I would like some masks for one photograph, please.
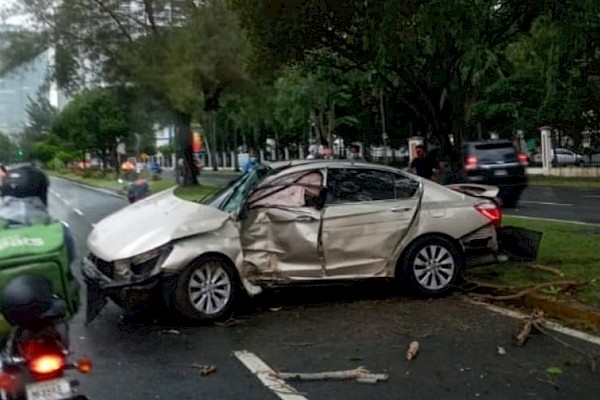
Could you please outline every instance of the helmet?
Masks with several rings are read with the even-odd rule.
[[[3,289],[0,299],[0,310],[8,322],[12,325],[20,326],[31,329],[40,328],[55,320],[62,318],[66,315],[66,302],[55,295],[50,281],[43,276],[37,275],[21,275],[10,280]]]
[[[47,196],[49,181],[45,173],[40,169],[34,166],[26,165],[8,171],[2,182],[2,195],[20,198],[29,197],[38,197],[46,207],[47,205]]]

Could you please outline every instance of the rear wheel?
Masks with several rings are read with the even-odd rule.
[[[461,271],[463,264],[463,257],[457,245],[452,241],[443,237],[432,236],[417,239],[410,247],[403,257],[401,268],[401,276],[410,283],[419,293],[431,296],[436,296],[445,294],[451,290]]]
[[[230,315],[238,289],[236,272],[230,264],[217,257],[211,257],[198,260],[190,265],[185,270],[177,279],[174,298],[177,311],[183,316],[191,319],[213,321],[224,319]]]

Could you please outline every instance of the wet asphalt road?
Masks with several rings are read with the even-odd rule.
[[[534,335],[523,349],[512,346],[511,336],[519,326],[518,321],[492,313],[480,307],[465,303],[460,296],[437,300],[424,300],[401,296],[393,286],[378,282],[344,287],[300,289],[270,293],[245,306],[231,326],[193,326],[164,315],[124,322],[119,309],[111,303],[89,327],[83,327],[83,307],[72,323],[72,347],[76,354],[91,356],[95,364],[93,374],[82,379],[83,390],[92,399],[277,399],[276,395],[268,389],[233,356],[233,350],[250,350],[274,369],[309,372],[348,369],[362,365],[374,372],[385,372],[390,374],[389,382],[368,385],[351,382],[314,382],[290,383],[308,399],[418,399],[433,398],[456,399],[476,398],[497,399],[590,399],[600,393],[599,372],[592,372],[586,356],[546,336]],[[94,223],[106,215],[126,205],[124,200],[53,178],[50,208],[54,215],[69,222],[77,240],[80,255],[85,253],[85,240]],[[560,336],[586,354],[600,355],[600,347],[574,339]],[[409,363],[405,360],[406,347],[411,340],[418,340],[422,346],[417,358]],[[193,363],[216,365],[217,373],[204,378],[192,367]],[[550,376],[546,371],[550,367],[559,367],[563,374]],[[497,346],[506,347],[507,355],[498,355]]]
[[[506,210],[506,214],[543,218],[557,219],[600,224],[600,189],[567,188],[559,187],[544,187],[531,185],[523,193],[521,201],[517,209],[511,210]]]

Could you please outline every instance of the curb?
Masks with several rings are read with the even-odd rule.
[[[540,295],[535,294],[525,295],[523,304],[530,307],[541,309],[546,315],[574,322],[582,322],[586,325],[597,328],[600,327],[600,309],[571,301],[560,300],[556,300]]]

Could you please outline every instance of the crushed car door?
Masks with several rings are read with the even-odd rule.
[[[323,172],[314,170],[289,175],[274,181],[267,181],[253,192],[244,206],[241,221],[241,240],[243,261],[242,266],[244,277],[252,282],[279,281],[321,278],[324,273],[324,265],[320,256],[319,239],[321,212],[317,204],[322,192]]]
[[[362,168],[330,168],[327,172],[327,199],[323,214],[322,241],[327,276],[341,278],[386,276],[388,272],[386,268],[396,261],[392,259],[396,249],[416,219],[420,203],[420,182],[408,177],[383,170]]]

